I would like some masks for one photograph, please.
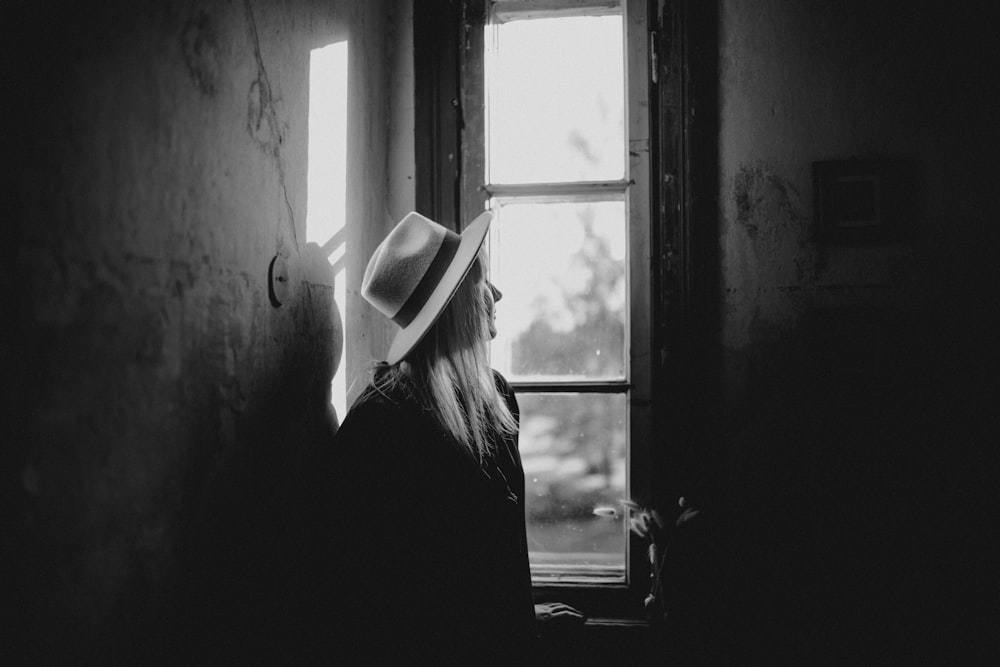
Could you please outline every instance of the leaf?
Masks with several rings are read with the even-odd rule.
[[[629,520],[629,524],[630,530],[640,537],[646,538],[649,536],[640,522],[638,517],[631,517]]]
[[[684,523],[696,517],[700,514],[700,510],[696,510],[688,508],[679,516],[675,523],[676,526],[679,527]]]

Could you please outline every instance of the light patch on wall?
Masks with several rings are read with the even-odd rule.
[[[310,80],[309,85],[307,241],[319,243],[334,268],[335,280],[334,294],[344,328],[344,338],[347,339],[350,326],[346,311],[346,229],[347,115],[348,76],[348,42],[342,41],[312,51],[310,59]],[[342,419],[346,413],[346,360],[342,360],[341,365],[333,381],[332,398],[338,417]]]

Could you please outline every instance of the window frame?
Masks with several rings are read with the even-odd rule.
[[[458,106],[461,110],[459,175],[458,180],[461,220],[471,220],[486,208],[490,197],[527,199],[623,193],[626,209],[628,252],[627,282],[629,314],[626,324],[627,364],[625,381],[512,382],[516,391],[575,391],[627,392],[627,497],[642,501],[650,499],[654,348],[652,282],[653,240],[651,176],[650,59],[650,33],[647,0],[620,0],[624,33],[626,174],[622,180],[545,184],[483,184],[486,167],[485,144],[486,100],[483,88],[485,43],[483,27],[488,23],[491,8],[529,14],[531,18],[606,13],[610,2],[570,0],[515,1],[465,0],[462,9]],[[596,577],[532,580],[537,601],[556,599],[585,609],[592,618],[639,618],[643,613],[642,601],[648,591],[650,569],[645,541],[626,530],[625,579],[611,581]]]

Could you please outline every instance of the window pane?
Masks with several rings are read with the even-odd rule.
[[[625,425],[626,399],[624,394],[518,393],[521,412],[520,448],[525,469],[528,543],[532,565],[575,565],[624,567],[625,547],[625,530],[619,501],[625,494],[626,438]],[[596,516],[593,511],[599,507],[612,507],[618,510],[617,516]]]
[[[496,310],[498,335],[492,349],[494,365],[512,379],[570,378],[575,379],[625,379],[626,247],[625,203],[621,201],[493,205],[495,216],[491,232],[491,280],[505,295]]]
[[[493,183],[528,183],[623,179],[625,166],[624,115],[624,59],[621,15],[519,20],[495,26],[495,53],[488,61],[489,113],[489,180]]]

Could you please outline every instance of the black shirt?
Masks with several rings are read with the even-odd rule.
[[[369,386],[351,409],[317,468],[322,491],[315,520],[322,522],[317,537],[322,545],[323,597],[330,630],[319,629],[342,659],[352,657],[362,661],[428,664],[523,664],[535,634],[525,530],[524,479],[516,436],[502,436],[492,431],[493,456],[482,463],[446,433],[404,383],[389,396]],[[512,388],[498,372],[495,383],[516,419],[519,414]]]

